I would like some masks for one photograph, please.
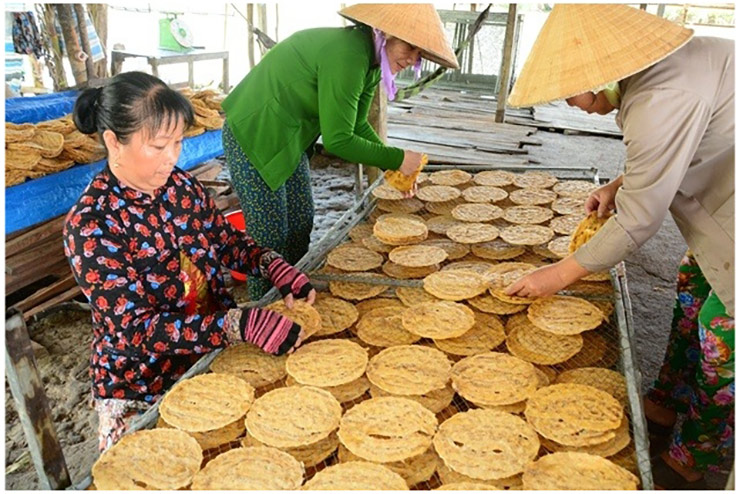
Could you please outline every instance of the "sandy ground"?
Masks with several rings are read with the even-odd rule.
[[[28,328],[32,338],[44,346],[49,354],[40,355],[39,366],[53,410],[53,418],[59,434],[73,482],[82,481],[97,456],[96,438],[97,418],[88,406],[89,384],[87,369],[90,336],[89,313],[64,310],[33,324]],[[638,341],[636,345],[645,389],[656,375],[662,360],[671,317],[676,266],[687,248],[672,220],[668,218],[658,234],[627,260],[629,286]],[[613,178],[622,169],[625,153],[622,141],[608,138],[538,132],[537,137],[543,142],[542,146],[528,146],[530,153],[548,166],[595,166],[603,177]],[[316,208],[316,222],[312,240],[318,240],[354,201],[353,167],[328,160],[321,164],[313,169],[312,178]],[[6,384],[6,489],[38,489],[36,475],[28,455],[18,417]],[[714,488],[724,488],[723,476],[711,480]]]

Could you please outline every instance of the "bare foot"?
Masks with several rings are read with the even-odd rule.
[[[646,417],[650,420],[656,423],[664,426],[671,427],[676,423],[677,417],[676,412],[658,405],[653,402],[646,397],[643,400],[643,404]]]
[[[703,474],[697,471],[687,467],[678,462],[672,458],[670,456],[666,450],[665,452],[661,453],[661,457],[666,463],[669,466],[683,477],[685,478],[687,482],[694,482],[701,479],[703,476]]]

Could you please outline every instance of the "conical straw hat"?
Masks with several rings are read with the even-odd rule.
[[[604,84],[620,80],[647,68],[671,54],[690,40],[693,35],[693,30],[685,28],[636,8],[623,5],[591,4],[559,4],[554,7],[537,38],[509,97],[508,104],[515,107],[529,106],[566,98],[586,92]]]
[[[399,38],[422,50],[422,56],[440,65],[454,69],[460,69],[457,59],[446,37],[441,19],[432,4],[357,4],[340,10],[339,14],[353,21],[365,24],[378,29],[389,35]]]

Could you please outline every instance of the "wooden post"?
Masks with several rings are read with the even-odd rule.
[[[267,24],[267,8],[266,4],[262,3],[257,5],[258,17],[258,28],[263,31],[261,32],[268,33]]]
[[[87,8],[99,39],[103,53],[107,57],[108,35],[108,4],[88,4]],[[104,78],[108,77],[107,63],[105,59],[95,62],[94,62],[96,78]]]
[[[660,4],[658,5],[657,14],[655,14],[659,17],[663,18],[664,17],[665,9],[665,4]]]
[[[640,10],[647,11],[647,4],[639,4],[639,6]]]
[[[470,42],[467,48],[468,56],[467,73],[473,75],[474,51],[475,37],[473,37]],[[473,3],[470,7],[471,12],[476,12],[477,4]],[[469,24],[465,30],[466,36],[472,28],[472,24]]]
[[[44,29],[50,41],[51,49],[51,64],[47,61],[47,65],[51,65],[50,71],[53,82],[54,91],[56,92],[68,87],[63,64],[63,56],[61,52],[59,38],[55,26],[56,16],[56,12],[53,6],[49,4],[43,5],[44,23]]]
[[[510,79],[513,68],[511,63],[513,51],[513,42],[516,28],[517,8],[516,4],[509,5],[505,37],[503,58],[500,73],[500,86],[497,101],[497,108],[495,116],[495,122],[500,123],[504,122],[505,117],[506,101],[508,97]]]
[[[229,75],[229,58],[228,56],[223,59],[223,64],[222,87],[222,91],[227,94],[230,90]]]
[[[250,69],[254,68],[255,64],[254,47],[254,34],[252,31],[254,24],[254,4],[250,2],[247,6],[247,16],[248,32],[247,49],[248,53],[249,65]]]
[[[95,78],[95,69],[86,24],[86,13],[82,4],[74,4],[73,6],[76,15],[82,50],[86,54],[85,62],[87,77],[88,81]]]
[[[32,346],[23,317],[20,312],[12,309],[6,314],[6,356],[6,375],[16,406],[27,441],[30,453],[39,478],[41,488],[45,490],[61,490],[71,485],[68,471],[52,420],[51,411],[37,367]]]
[[[55,4],[57,15],[61,26],[69,60],[71,65],[76,85],[81,85],[87,81],[86,71],[86,67],[79,54],[82,51],[79,40],[74,27],[72,12],[72,5],[68,4]]]
[[[276,43],[279,42],[279,3],[276,2],[275,5],[275,35],[274,39]]]
[[[43,80],[41,64],[34,54],[28,54],[29,59],[32,69],[32,74],[34,82],[34,88],[44,88]]]
[[[382,85],[378,85],[368,113],[368,121],[383,142],[387,142],[387,103],[388,99],[385,91]],[[372,184],[381,174],[381,170],[376,167],[367,167],[365,171],[368,178],[368,185]]]
[[[257,12],[257,28],[266,34],[268,33],[267,24],[267,9],[266,4],[262,3],[256,4]],[[268,49],[261,44],[259,44],[260,61],[262,57],[263,57],[267,50]]]

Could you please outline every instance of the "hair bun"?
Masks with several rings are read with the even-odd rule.
[[[98,111],[98,104],[103,88],[99,87],[97,88],[89,88],[82,91],[75,102],[73,113],[73,119],[76,126],[79,131],[85,134],[92,134],[98,131],[97,119]]]

